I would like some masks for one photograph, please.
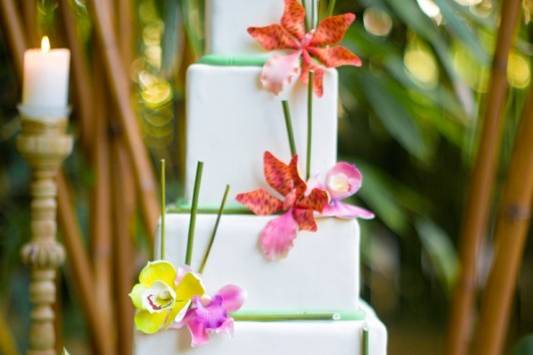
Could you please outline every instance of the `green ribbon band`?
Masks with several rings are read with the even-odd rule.
[[[223,215],[249,215],[253,214],[250,210],[243,206],[235,204],[229,204],[224,208]],[[191,212],[191,205],[186,203],[184,204],[179,204],[172,206],[167,209],[167,213],[187,214]],[[197,213],[204,214],[217,214],[220,206],[213,206],[205,205],[203,206],[198,206]]]
[[[232,316],[236,321],[246,321],[269,322],[292,321],[318,321],[322,320],[337,321],[363,321],[366,317],[366,313],[362,310],[357,310],[353,311],[325,312],[291,312],[273,311],[269,312],[263,311],[244,311],[233,313]]]
[[[230,56],[222,55],[210,54],[202,57],[197,63],[219,66],[255,66],[259,67],[264,65],[269,58],[269,56],[265,55],[252,55]]]

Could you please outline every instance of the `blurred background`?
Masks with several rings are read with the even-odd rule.
[[[388,327],[390,336],[389,353],[396,355],[442,354],[451,293],[458,270],[457,242],[468,183],[481,126],[479,120],[485,101],[502,0],[337,0],[335,13],[354,12],[359,16],[343,43],[365,60],[362,69],[340,68],[339,153],[342,160],[355,161],[366,177],[357,202],[377,212],[377,219],[362,224],[363,297],[373,305]],[[139,269],[149,257],[152,232],[143,217],[142,197],[131,186],[131,164],[122,152],[123,133],[115,118],[118,114],[108,94],[110,86],[98,37],[103,25],[96,23],[91,6],[107,6],[126,71],[131,103],[154,169],[161,158],[167,161],[167,202],[180,198],[183,171],[184,75],[187,66],[204,54],[204,1],[144,0],[127,1],[27,0],[14,2],[19,13],[28,47],[37,47],[41,35],[48,34],[54,47],[77,44],[87,76],[80,84],[73,84],[71,130],[79,139],[74,152],[64,164],[76,235],[95,276],[131,287]],[[0,28],[0,355],[24,353],[29,322],[28,272],[20,263],[19,250],[29,239],[29,168],[14,147],[20,124],[17,112],[21,85],[10,43],[6,21]],[[523,0],[517,37],[511,51],[507,73],[509,90],[505,108],[502,148],[494,200],[498,201],[520,115],[531,83],[532,29],[533,0]],[[96,353],[86,314],[86,299],[100,293],[96,280],[89,294],[80,292],[80,276],[69,259],[58,278],[61,339],[73,355]],[[510,354],[521,339],[533,330],[533,249],[529,241],[515,296],[507,348]],[[109,325],[127,321],[129,301],[111,293],[109,305],[98,304],[98,310],[110,309]],[[490,225],[479,266],[478,288],[483,288],[492,250]],[[127,211],[119,226],[113,226],[114,206]],[[83,115],[101,124],[102,130],[84,128]],[[93,102],[84,114],[81,103],[84,89]],[[121,323],[108,336],[120,344],[120,329],[129,325]],[[93,236],[104,228],[107,239],[94,241]],[[116,194],[116,179],[127,185]],[[102,145],[108,147],[110,154],[96,152]],[[111,245],[130,246],[117,253]],[[59,238],[65,240],[64,221]],[[128,345],[118,345],[124,355]],[[81,74],[71,74],[78,83]]]

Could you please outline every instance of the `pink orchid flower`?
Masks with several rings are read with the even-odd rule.
[[[262,231],[259,240],[262,251],[268,259],[273,260],[286,256],[293,245],[298,230],[317,231],[317,226],[314,216],[314,212],[321,212],[328,202],[328,196],[324,190],[315,188],[306,193],[307,185],[298,172],[297,166],[298,156],[293,157],[289,165],[282,162],[267,151],[264,155],[264,173],[267,183],[284,197],[282,201],[262,188],[251,192],[238,194],[236,199],[257,215],[269,215],[280,211],[285,213],[269,222]]]
[[[265,50],[287,50],[289,54],[281,56],[275,56],[264,65],[261,76],[262,85],[268,90],[277,95],[299,75],[302,82],[307,83],[309,72],[314,72],[313,88],[317,96],[323,96],[323,80],[325,68],[339,67],[344,65],[361,66],[360,58],[344,47],[337,45],[343,38],[347,30],[355,19],[355,15],[351,13],[328,17],[321,21],[317,28],[305,33],[305,9],[298,0],[285,0],[284,12],[280,24],[273,24],[263,27],[248,27],[248,32]]]
[[[233,334],[234,321],[230,314],[240,309],[246,297],[246,293],[239,287],[232,285],[228,285],[224,287],[212,298],[200,297],[193,298],[192,304],[182,321],[176,325],[178,328],[187,327],[191,335],[191,346],[194,347],[202,345],[208,342],[211,332],[216,334],[223,333]]]
[[[340,162],[330,169],[326,175],[324,184],[315,183],[309,182],[310,186],[314,185],[323,189],[328,192],[330,199],[329,203],[322,212],[321,216],[327,217],[348,218],[346,219],[354,218],[371,219],[375,217],[372,212],[360,207],[344,203],[341,201],[352,196],[359,190],[362,185],[363,176],[359,170],[355,165],[345,162]]]

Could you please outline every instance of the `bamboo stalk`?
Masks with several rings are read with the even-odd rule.
[[[37,8],[37,4],[35,0],[24,0],[21,4],[22,11],[26,37],[27,44],[31,47],[36,47],[40,44],[38,27]]]
[[[65,177],[60,173],[57,180],[58,184],[58,215],[59,225],[63,233],[65,247],[69,256],[68,260],[71,265],[74,276],[73,280],[91,331],[101,355],[113,355],[113,351],[106,342],[108,324],[104,323],[99,315],[97,302],[91,297],[92,289],[92,277],[88,259],[83,249],[82,238],[70,200],[68,186]],[[2,18],[3,32],[7,34],[7,40],[10,46],[14,63],[19,79],[22,79],[23,55],[26,48],[26,43],[19,15],[13,0],[0,0],[0,14]]]
[[[116,353],[107,340],[110,333],[110,326],[112,325],[105,322],[105,317],[101,316],[100,308],[96,298],[93,297],[94,290],[93,277],[88,258],[83,246],[81,232],[74,216],[72,207],[70,203],[69,190],[64,175],[59,173],[57,181],[58,185],[58,215],[59,223],[64,235],[64,243],[68,256],[68,262],[70,263],[73,273],[72,281],[78,293],[80,303],[83,309],[96,346],[99,354],[106,355],[112,355]]]
[[[131,0],[117,0],[116,3],[115,19],[116,17],[116,32],[118,36],[121,55],[125,68],[130,68],[133,61],[134,55],[134,12]]]
[[[90,240],[94,274],[94,281],[98,299],[102,306],[102,312],[108,322],[112,324],[114,309],[112,301],[113,251],[113,241],[112,236],[113,232],[111,208],[112,200],[112,194],[110,164],[110,146],[108,117],[109,115],[107,101],[105,95],[105,90],[101,82],[94,82],[93,92],[94,104],[94,136],[92,140],[93,158],[93,166],[95,173],[95,181],[92,193],[91,210],[91,235]],[[99,58],[98,48],[93,54],[93,72],[96,76],[101,75],[103,66]],[[108,338],[113,347],[116,342],[116,333],[113,329]]]
[[[130,301],[128,303],[128,294],[134,281],[133,272],[133,239],[130,233],[130,227],[132,224],[133,210],[127,195],[131,195],[134,188],[131,184],[125,183],[124,179],[129,173],[130,168],[126,151],[122,147],[119,140],[114,140],[111,147],[113,156],[112,163],[116,168],[114,172],[114,179],[112,179],[114,230],[114,260],[115,264],[114,287],[116,303],[116,325],[118,334],[117,343],[117,353],[125,355],[131,355],[133,352],[133,308]]]
[[[26,48],[26,43],[19,15],[15,4],[13,0],[0,0],[0,14],[1,18],[0,25],[2,25],[3,31],[7,36],[7,42],[12,55],[13,63],[19,78],[22,78],[24,52]]]
[[[69,0],[60,0],[59,2],[62,24],[64,30],[67,43],[71,51],[72,69],[71,68],[73,78],[72,83],[74,90],[74,100],[75,104],[74,109],[78,114],[80,122],[80,139],[85,152],[90,156],[92,153],[92,139],[95,135],[93,131],[94,121],[94,116],[93,107],[99,107],[94,105],[91,90],[93,88],[91,75],[89,73],[89,68],[83,48],[81,39],[79,38],[74,15]]]
[[[455,287],[447,338],[445,355],[462,355],[466,354],[470,337],[475,293],[475,281],[478,250],[485,234],[497,162],[497,158],[501,140],[502,113],[504,108],[507,87],[506,76],[508,55],[513,41],[513,36],[518,19],[520,0],[510,0],[502,2],[502,14],[493,62],[490,85],[487,97],[487,104],[483,118],[483,127],[480,142],[471,178],[471,184],[466,206],[462,228],[459,241],[461,268]]]
[[[140,200],[142,213],[149,240],[149,245],[153,248],[153,235],[160,212],[157,200],[155,178],[137,121],[135,113],[131,107],[127,72],[124,68],[120,55],[109,12],[106,9],[106,2],[102,0],[92,0],[88,2],[92,11],[92,18],[95,26],[97,39],[103,49],[103,61],[111,94],[123,132],[130,159],[133,166],[136,186]]]
[[[502,354],[518,275],[526,242],[527,232],[531,216],[530,208],[533,194],[533,88],[532,86],[522,117],[521,124],[518,130],[513,153],[509,167],[508,174],[503,190],[503,198],[499,211],[495,234],[495,255],[482,302],[480,317],[474,339],[474,355],[497,355]]]

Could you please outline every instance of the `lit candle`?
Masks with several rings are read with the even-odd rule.
[[[69,75],[70,53],[69,49],[50,49],[50,43],[48,37],[42,37],[41,49],[30,49],[25,51],[24,58],[23,85],[23,93],[22,106],[26,111],[37,112],[40,110],[47,112],[60,112],[66,110],[68,98],[68,81]]]

